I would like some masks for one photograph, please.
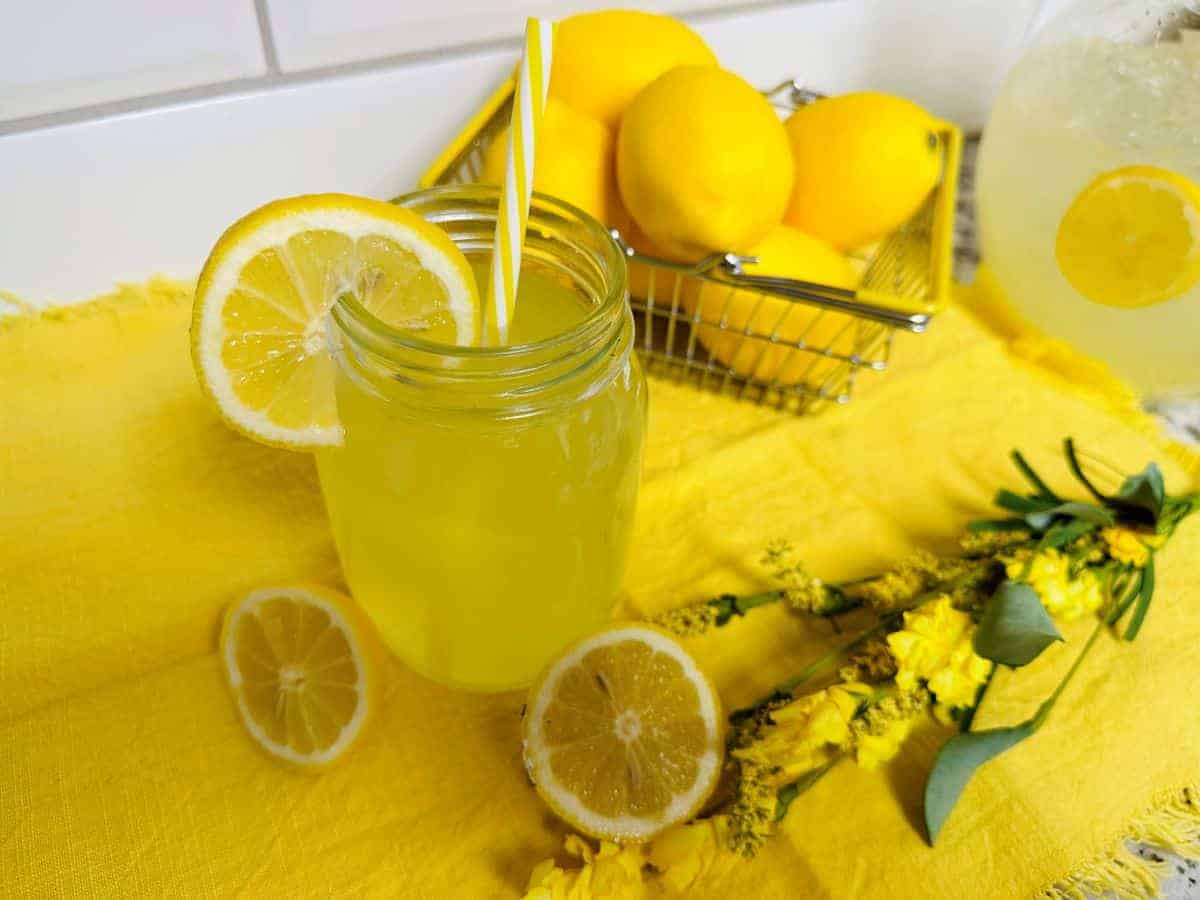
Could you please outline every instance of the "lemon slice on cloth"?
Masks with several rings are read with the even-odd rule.
[[[339,297],[348,292],[384,323],[448,344],[474,344],[480,331],[481,310],[475,279],[466,259],[445,232],[413,212],[382,201],[336,194],[323,194],[273,201],[239,220],[220,237],[207,260],[197,285],[192,324],[192,355],[200,384],[232,426],[258,441],[299,449],[336,445],[342,437],[333,390],[334,365],[326,335],[329,311]]]
[[[375,667],[371,658],[368,623],[349,597],[328,589],[309,587],[282,587],[256,590],[228,610],[220,638],[221,660],[241,718],[253,739],[271,755],[302,767],[323,767],[336,761],[359,739],[375,696]]]
[[[1096,303],[1126,308],[1149,306],[1178,296],[1200,282],[1200,185],[1177,173],[1153,166],[1131,166],[1109,171],[1096,179],[1078,195],[1060,221],[1055,252],[1060,270],[1075,289]]]
[[[577,829],[594,837],[626,841],[643,841],[697,813],[718,782],[723,754],[723,722],[719,701],[712,684],[680,644],[664,632],[641,624],[607,628],[578,642],[554,661],[531,691],[524,721],[524,752],[526,768],[540,795],[560,817]]]

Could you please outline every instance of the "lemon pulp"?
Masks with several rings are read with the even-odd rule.
[[[1095,302],[1114,307],[1134,308],[1152,305],[1177,297],[1200,282],[1200,187],[1179,174],[1154,166],[1128,166],[1103,174],[1082,191],[1064,215],[1057,234],[1056,257],[1061,271],[1076,290]]]
[[[321,766],[337,760],[359,736],[371,702],[371,668],[367,655],[366,629],[348,597],[324,588],[292,587],[257,590],[229,611],[221,638],[222,661],[242,719],[252,737],[268,752],[296,765]]]
[[[531,692],[525,720],[525,758],[532,780],[552,808],[572,825],[598,838],[642,840],[696,813],[716,783],[722,754],[719,704],[710,682],[676,640],[651,627],[615,626],[584,639],[559,657]]]

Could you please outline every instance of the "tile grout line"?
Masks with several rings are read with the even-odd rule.
[[[267,0],[253,0],[254,7],[264,56],[269,74],[281,74],[281,69],[268,7]]]
[[[0,137],[30,133],[54,127],[92,122],[124,114],[150,112],[189,102],[225,98],[249,91],[309,84],[332,78],[364,74],[500,50],[518,49],[522,43],[519,35],[489,38],[445,47],[430,48],[332,64],[299,71],[286,72],[281,69],[266,0],[253,0],[268,72],[262,75],[242,77],[163,91],[0,121]],[[695,23],[705,23],[770,8],[805,5],[818,0],[747,0],[708,8],[700,7],[678,11],[675,15]]]

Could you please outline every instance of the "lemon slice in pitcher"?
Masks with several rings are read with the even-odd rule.
[[[236,222],[216,241],[197,285],[192,324],[192,355],[199,381],[228,423],[257,441],[299,449],[336,445],[342,437],[334,396],[333,365],[326,334],[329,310],[340,296],[348,292],[384,323],[445,343],[470,345],[479,333],[481,312],[476,283],[466,259],[445,232],[413,212],[382,201],[336,194],[293,197],[269,203]]]
[[[339,759],[359,739],[375,696],[370,626],[349,597],[328,589],[308,587],[257,589],[227,612],[220,640],[221,660],[241,718],[252,738],[271,755],[301,767],[323,767]]]
[[[1113,307],[1134,308],[1147,306],[1177,297],[1200,282],[1200,186],[1178,173],[1152,166],[1129,166],[1102,174],[1078,195],[1061,219],[1056,242],[1056,258],[1061,271],[1075,289],[1092,301]]]
[[[719,702],[712,684],[681,645],[665,632],[643,625],[614,626],[587,637],[561,654],[532,689],[524,718],[524,750],[526,769],[542,797],[560,817],[577,829],[595,838],[642,842],[697,813],[718,782],[723,754],[723,728]]]

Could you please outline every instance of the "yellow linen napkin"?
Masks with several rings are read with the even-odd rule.
[[[254,586],[295,581],[339,582],[338,570],[310,458],[259,446],[227,431],[200,398],[187,358],[189,291],[161,280],[73,310],[0,321],[0,885],[15,896],[311,896],[518,897],[533,863],[558,851],[564,830],[538,802],[519,765],[519,695],[475,696],[438,687],[391,663],[379,715],[352,759],[320,777],[292,773],[261,754],[243,733],[219,671],[215,639],[223,606]],[[1128,470],[1158,458],[1173,492],[1188,487],[1187,459],[1128,408],[1128,398],[1105,381],[1079,386],[1015,354],[961,311],[950,310],[926,337],[902,337],[894,370],[843,408],[800,420],[656,380],[636,541],[622,602],[641,615],[716,593],[761,588],[760,551],[771,538],[789,537],[816,574],[835,580],[877,571],[917,547],[947,550],[967,519],[987,513],[994,488],[1016,482],[1005,455],[1019,445],[1043,473],[1062,472],[1057,450],[1063,435]],[[737,862],[694,894],[701,897],[1013,898],[1084,876],[1135,886],[1148,875],[1113,853],[1132,825],[1173,838],[1199,821],[1181,790],[1200,781],[1200,724],[1191,694],[1200,676],[1200,527],[1190,521],[1162,555],[1158,598],[1136,644],[1102,641],[1042,732],[984,769],[961,800],[936,849],[925,846],[919,824],[920,788],[942,734],[932,729],[881,773],[843,764],[795,803],[782,831],[753,862]],[[693,643],[730,706],[745,702],[811,659],[833,639],[827,628],[771,608]],[[993,692],[979,725],[1005,720],[1044,691],[1078,641]]]

